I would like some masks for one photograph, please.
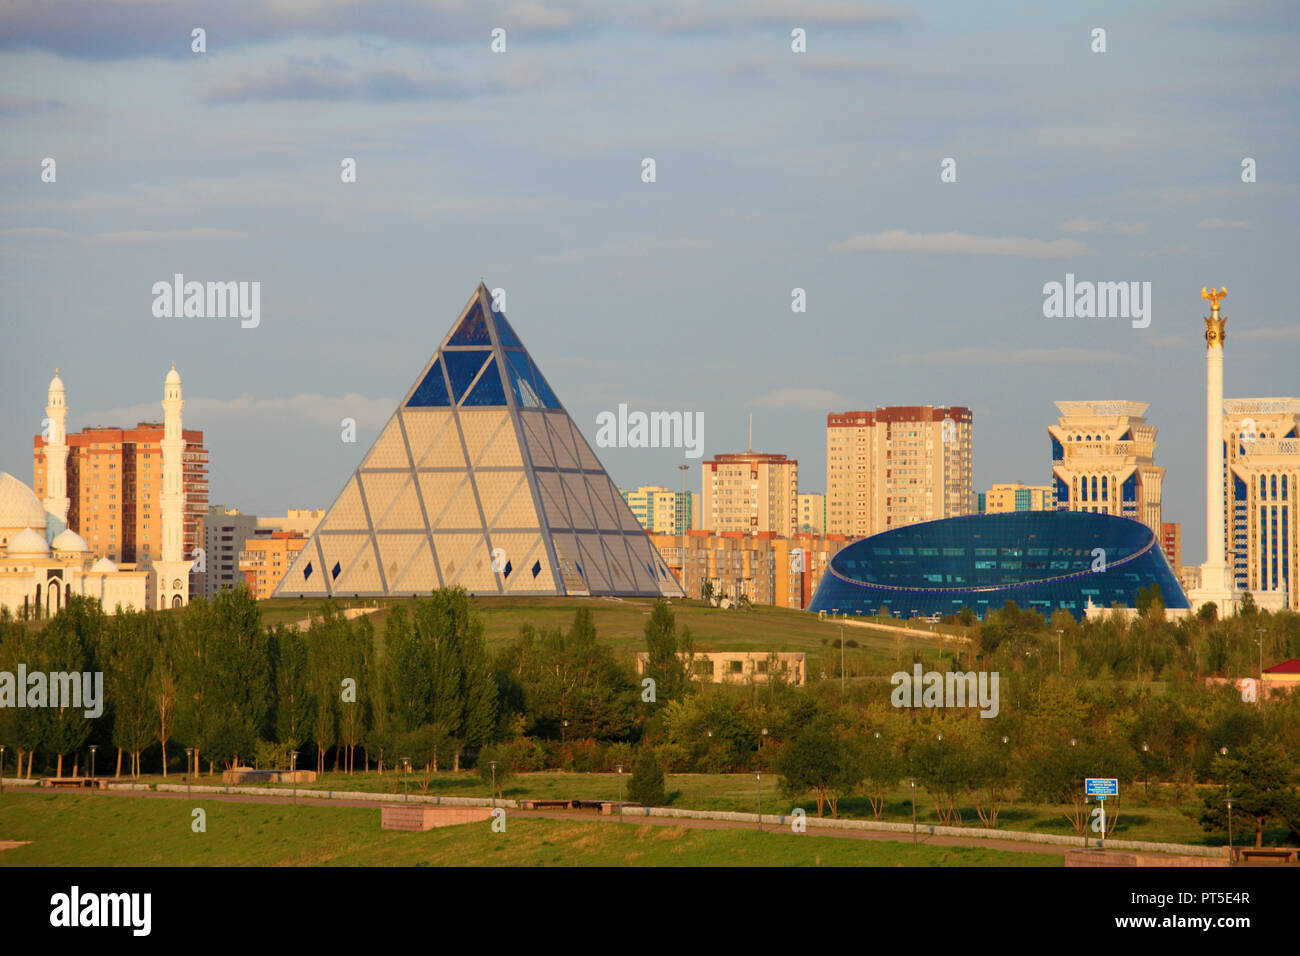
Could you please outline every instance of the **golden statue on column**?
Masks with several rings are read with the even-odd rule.
[[[1226,317],[1220,317],[1219,310],[1219,303],[1228,294],[1225,286],[1216,291],[1212,288],[1208,289],[1203,287],[1201,291],[1202,297],[1211,303],[1212,312],[1210,317],[1205,318],[1207,347],[1213,347],[1216,343],[1222,347],[1226,337],[1225,329]]]

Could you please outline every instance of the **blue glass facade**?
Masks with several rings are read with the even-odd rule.
[[[1046,617],[1060,607],[1081,620],[1089,600],[1098,607],[1133,606],[1138,588],[1158,583],[1167,608],[1188,608],[1187,600],[1152,530],[1135,520],[1108,515],[1066,511],[971,515],[916,524],[878,534],[845,547],[833,557],[809,605],[808,611],[909,617],[953,614],[968,606],[979,617],[1011,600],[1022,608],[1036,608]]]

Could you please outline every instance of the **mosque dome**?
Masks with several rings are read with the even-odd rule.
[[[48,391],[65,391],[64,385],[58,373],[58,369],[56,369],[55,374],[49,384]]]
[[[169,385],[174,384],[181,385],[181,378],[173,363],[171,369],[165,379],[165,384]]]
[[[28,485],[6,472],[0,474],[0,529],[29,528],[45,528],[47,520],[45,510],[40,500]]]
[[[101,557],[94,562],[90,569],[91,573],[112,573],[118,570],[117,566],[107,557]]]
[[[44,557],[49,555],[50,549],[43,536],[30,528],[26,528],[11,538],[8,543],[8,556],[13,557],[19,556],[32,557]]]
[[[84,539],[72,529],[68,528],[59,533],[54,539],[51,546],[54,552],[86,552],[90,550]]]

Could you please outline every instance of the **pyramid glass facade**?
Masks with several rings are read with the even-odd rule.
[[[493,310],[490,293],[481,283],[438,349],[428,361],[275,591],[275,596],[395,596],[425,594],[438,587],[461,586],[475,594],[680,596],[682,590],[503,314]]]

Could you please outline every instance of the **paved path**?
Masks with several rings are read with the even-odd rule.
[[[994,839],[922,835],[917,842],[932,846],[964,846],[1062,856],[1070,846]],[[756,824],[739,821],[627,815],[624,819],[625,825],[647,825],[710,829],[754,829]],[[604,815],[595,810],[525,810],[509,809],[508,816],[591,822],[619,823],[618,815]],[[807,831],[811,835],[878,841],[909,842],[912,834],[886,831],[832,829],[813,826]],[[293,804],[293,796],[199,793],[187,798],[206,802]],[[375,809],[382,805],[376,801],[337,799],[316,799],[299,797],[298,804],[325,807],[350,807]],[[111,791],[105,794],[95,793],[93,799],[120,797],[140,797],[156,799],[187,799],[186,794],[178,792],[130,791]],[[765,831],[794,835],[789,828],[765,823]],[[392,803],[402,803],[401,797],[394,797]],[[48,795],[51,791],[42,789],[39,793]]]

